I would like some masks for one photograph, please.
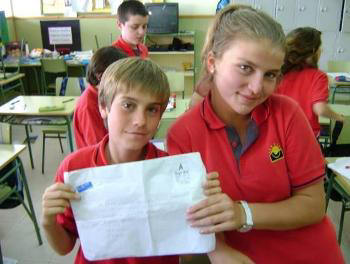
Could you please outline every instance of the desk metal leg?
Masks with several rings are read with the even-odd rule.
[[[68,135],[70,150],[72,152],[74,151],[73,144],[73,137],[71,129],[71,123],[69,118],[66,118],[67,126]]]
[[[18,157],[17,159],[18,164],[19,162],[19,167],[21,176],[25,190],[26,195],[27,197],[29,208],[31,219],[34,225],[36,234],[38,239],[39,245],[41,245],[43,244],[41,236],[39,227],[35,213],[31,197],[29,189],[28,184],[21,160]]]
[[[26,136],[28,148],[30,157],[31,165],[32,169],[34,169],[34,164],[33,159],[31,146],[29,133],[28,129],[28,125],[25,125]]]
[[[1,249],[1,239],[0,241],[0,264],[3,264],[3,257]]]
[[[326,212],[327,210],[330,198],[331,192],[333,188],[334,176],[332,172],[328,169],[326,169],[328,178],[328,183],[326,197]]]

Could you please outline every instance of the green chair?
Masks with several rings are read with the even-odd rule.
[[[37,237],[39,245],[42,245],[42,240],[38,223],[36,217],[27,181],[24,170],[23,165],[20,159],[17,154],[13,159],[7,161],[3,164],[1,164],[0,175],[0,209],[6,209],[13,208],[17,206],[22,204],[26,212],[33,223]],[[8,124],[0,123],[0,149],[2,144],[6,144],[7,148],[11,143],[11,126]],[[12,148],[15,148],[14,144]]]
[[[56,78],[59,77],[68,77],[67,65],[63,58],[54,59],[52,58],[43,58],[42,60],[41,58],[42,77],[44,90],[43,93],[45,95],[55,95],[56,87]]]
[[[61,152],[65,152],[63,150],[62,139],[66,138],[67,128],[66,126],[58,125],[56,126],[48,126],[43,128],[42,131],[43,140],[42,142],[43,146],[42,153],[42,174],[44,174],[45,160],[45,155],[46,139],[51,138],[58,138],[60,146]],[[83,89],[81,88],[81,84],[80,79],[82,78],[74,77],[69,77],[67,81],[65,93],[64,95],[67,96],[80,96]],[[61,76],[56,79],[56,96],[60,95],[61,85],[63,80]],[[86,88],[86,81],[84,81],[85,86]]]
[[[332,73],[350,73],[350,61],[328,61],[328,67],[327,72]],[[350,82],[349,85],[333,86],[330,87],[332,91],[331,94],[331,99],[332,105],[335,101],[335,95],[338,94],[345,94],[350,95]]]

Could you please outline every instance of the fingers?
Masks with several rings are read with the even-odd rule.
[[[216,194],[214,195],[213,195],[204,200],[203,200],[196,204],[190,207],[187,211],[188,214],[192,214],[202,209],[217,203],[225,198],[222,197],[227,195],[223,194]]]
[[[204,194],[207,196],[210,196],[222,192],[222,190],[220,186],[219,175],[217,172],[212,172],[207,174],[207,178],[206,181],[204,181],[202,185]]]
[[[75,190],[69,185],[62,183],[55,183],[47,188],[44,193],[42,199],[42,213],[43,223],[48,224],[52,224],[55,220],[55,216],[59,213],[63,213],[66,208],[70,206],[70,200],[79,200],[80,198],[79,194],[75,192]]]

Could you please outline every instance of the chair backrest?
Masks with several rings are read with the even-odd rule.
[[[327,72],[350,72],[350,61],[334,61],[330,60],[332,61],[328,61],[328,68]]]
[[[77,77],[68,77],[68,80],[66,85],[65,96],[80,96],[82,92],[81,91],[81,80],[83,81],[84,87],[87,87],[86,79],[85,78]],[[56,80],[56,94],[57,96],[60,95],[61,87],[63,79],[63,77],[57,77]]]
[[[7,123],[1,123],[0,121],[0,144],[11,144],[12,142],[12,138],[11,127],[12,126]]]
[[[50,58],[44,58],[42,59],[41,60],[41,64],[43,72],[48,73],[67,73],[67,67],[66,63],[63,58],[54,59]]]

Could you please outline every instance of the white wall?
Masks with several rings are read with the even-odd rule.
[[[7,16],[28,17],[32,17],[41,16],[41,0],[0,0],[0,10],[5,10]],[[179,2],[179,9],[180,15],[214,15],[216,9],[217,1],[211,0],[167,0],[166,2]],[[14,14],[11,14],[10,1],[12,1]],[[144,0],[144,2],[149,2],[148,0]]]
[[[1,11],[5,11],[6,18],[7,17],[14,15],[12,13],[11,4],[10,0],[0,0],[0,9]]]

